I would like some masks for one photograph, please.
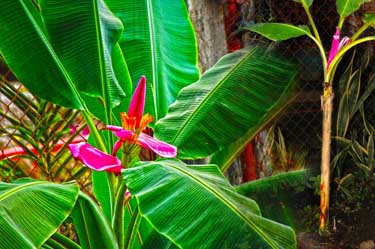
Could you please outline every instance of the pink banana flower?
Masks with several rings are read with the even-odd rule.
[[[116,156],[118,151],[124,143],[131,144],[135,144],[152,151],[162,157],[170,158],[176,156],[177,150],[175,146],[166,143],[158,140],[142,132],[145,128],[152,120],[152,118],[149,114],[143,115],[146,95],[146,78],[142,76],[133,94],[129,108],[127,113],[123,112],[121,115],[122,127],[110,125],[107,125],[105,129],[112,131],[113,133],[118,139],[115,144],[112,155],[107,154],[93,147],[85,142],[69,145],[73,157],[83,162],[89,168],[99,171],[108,171],[118,173],[120,173],[122,169],[121,161]]]
[[[329,68],[332,61],[340,50],[345,46],[350,43],[350,38],[346,37],[348,36],[343,37],[340,41],[340,30],[337,26],[335,35],[333,36],[332,43],[328,59],[327,65],[327,69]]]
[[[148,124],[152,121],[152,117],[148,114],[143,115],[144,111],[145,102],[146,94],[146,79],[143,75],[139,81],[131,100],[130,107],[129,105],[128,113],[123,112],[121,115],[122,127],[109,125],[105,128],[115,133],[114,134],[119,140],[115,143],[114,148],[112,155],[116,155],[117,152],[122,145],[126,142],[134,144],[138,144],[144,148],[148,149],[154,152],[159,156],[168,158],[175,157],[177,153],[177,150],[175,146],[166,143],[158,140],[142,132]]]

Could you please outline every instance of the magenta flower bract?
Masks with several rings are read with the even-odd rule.
[[[74,158],[81,161],[84,165],[94,170],[99,171],[104,171],[113,172],[119,174],[122,168],[121,161],[116,157],[105,153],[95,148],[89,144],[85,142],[79,142],[81,143],[68,144],[69,148]]]
[[[154,152],[159,156],[168,158],[175,157],[177,153],[177,150],[175,146],[165,143],[143,133],[144,128],[152,121],[152,117],[149,114],[143,115],[145,103],[146,93],[146,79],[144,75],[140,79],[132,97],[130,105],[127,113],[123,112],[121,114],[122,127],[108,125],[106,129],[111,130],[119,139],[116,143],[114,147],[113,155],[117,155],[116,154],[118,150],[126,141],[133,144],[138,144],[145,148],[150,150]]]
[[[328,59],[327,64],[327,69],[328,69],[332,61],[340,50],[346,45],[350,43],[350,38],[349,38],[345,36],[344,38],[340,40],[340,30],[337,26],[335,35],[333,36],[332,43]]]
[[[175,146],[169,144],[156,139],[144,133],[141,133],[138,135],[130,131],[126,130],[121,127],[109,125],[105,128],[113,132],[115,136],[119,138],[114,147],[112,155],[116,155],[117,152],[123,143],[127,141],[131,143],[135,143],[139,144],[144,148],[148,149],[154,152],[158,155],[162,157],[169,158],[176,157],[177,153],[177,150]]]
[[[141,77],[135,90],[132,97],[129,107],[127,116],[135,118],[136,122],[134,126],[139,127],[143,114],[144,110],[146,94],[146,80],[145,76],[141,76]]]

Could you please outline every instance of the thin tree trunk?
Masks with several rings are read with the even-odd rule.
[[[199,54],[199,65],[202,72],[204,72],[215,64],[218,60],[220,58],[227,53],[226,38],[224,28],[224,6],[220,1],[206,0],[187,0],[190,17],[194,26],[196,34]]]
[[[322,97],[323,126],[322,135],[322,143],[321,166],[321,170],[320,199],[320,225],[319,227],[321,233],[327,231],[329,214],[329,208],[330,186],[330,165],[331,143],[331,134],[332,120],[333,100],[334,96],[332,92],[332,86],[328,86],[327,89],[324,89],[324,94]]]

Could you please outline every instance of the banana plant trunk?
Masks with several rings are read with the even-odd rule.
[[[322,143],[321,166],[321,172],[320,195],[320,224],[319,229],[321,233],[327,231],[328,223],[330,191],[330,165],[331,143],[331,135],[332,119],[333,101],[334,95],[332,91],[332,85],[327,85],[329,86],[325,86],[324,93],[322,97],[323,126],[322,135]]]

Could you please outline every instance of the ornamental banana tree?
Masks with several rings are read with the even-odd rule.
[[[189,166],[176,159],[166,159],[153,162],[139,162],[138,156],[141,146],[165,157],[174,157],[177,148],[179,158],[197,158],[215,153],[227,155],[217,162],[225,166],[246,142],[288,103],[288,97],[295,82],[296,70],[293,64],[261,48],[249,48],[226,56],[198,80],[196,42],[184,1],[139,1],[89,0],[78,1],[41,0],[37,2],[26,0],[5,0],[0,12],[0,53],[19,80],[40,97],[82,111],[94,140],[93,145],[82,143],[70,146],[73,156],[95,170],[108,172],[93,172],[93,190],[100,206],[81,194],[73,184],[74,194],[55,193],[39,201],[43,206],[57,209],[50,214],[60,219],[42,231],[27,228],[27,224],[34,224],[43,219],[37,211],[37,199],[32,202],[36,206],[29,210],[17,210],[30,234],[39,233],[35,246],[70,243],[71,248],[80,246],[55,233],[58,226],[69,214],[75,225],[81,246],[85,248],[144,248],[156,241],[163,248],[296,248],[295,234],[291,228],[262,217],[255,201],[239,195],[224,177],[216,165]],[[2,201],[13,201],[7,207],[14,208],[28,201],[27,197],[11,195],[38,183],[20,183],[13,191],[6,185]],[[156,137],[162,142],[145,134],[142,128],[150,121],[149,114],[142,118],[143,110],[154,116]],[[108,131],[99,132],[91,119],[94,115],[103,121],[107,130],[111,130],[118,139],[116,143]],[[151,84],[138,88],[132,85],[144,73]],[[2,244],[14,243],[14,236],[22,236],[22,230],[12,237],[1,236]],[[59,201],[69,203],[63,214],[52,204]],[[5,207],[4,217],[13,216]],[[36,215],[29,218],[28,211],[35,211]],[[135,88],[135,100],[129,97]],[[37,189],[43,198],[45,189]],[[121,115],[122,127],[118,126]],[[118,114],[129,109],[127,114]],[[140,84],[147,84],[142,78]]]
[[[341,39],[340,34],[345,18],[360,8],[360,5],[370,0],[336,0],[337,11],[340,17],[337,25],[336,32],[333,37],[331,48],[327,57],[313,18],[310,11],[310,7],[313,3],[313,0],[293,0],[301,3],[307,15],[309,21],[310,27],[304,25],[298,26],[282,23],[261,23],[252,25],[246,28],[247,29],[260,34],[274,41],[281,41],[305,35],[314,41],[320,52],[324,72],[323,93],[321,97],[323,116],[321,159],[321,177],[320,194],[321,198],[320,231],[323,232],[327,231],[330,188],[330,164],[331,148],[330,150],[333,104],[333,96],[334,98],[333,85],[334,75],[339,64],[346,52],[355,46],[368,41],[375,41],[375,36],[360,37],[365,30],[375,23],[375,14],[366,14],[363,19],[364,23],[351,38],[345,37]]]

